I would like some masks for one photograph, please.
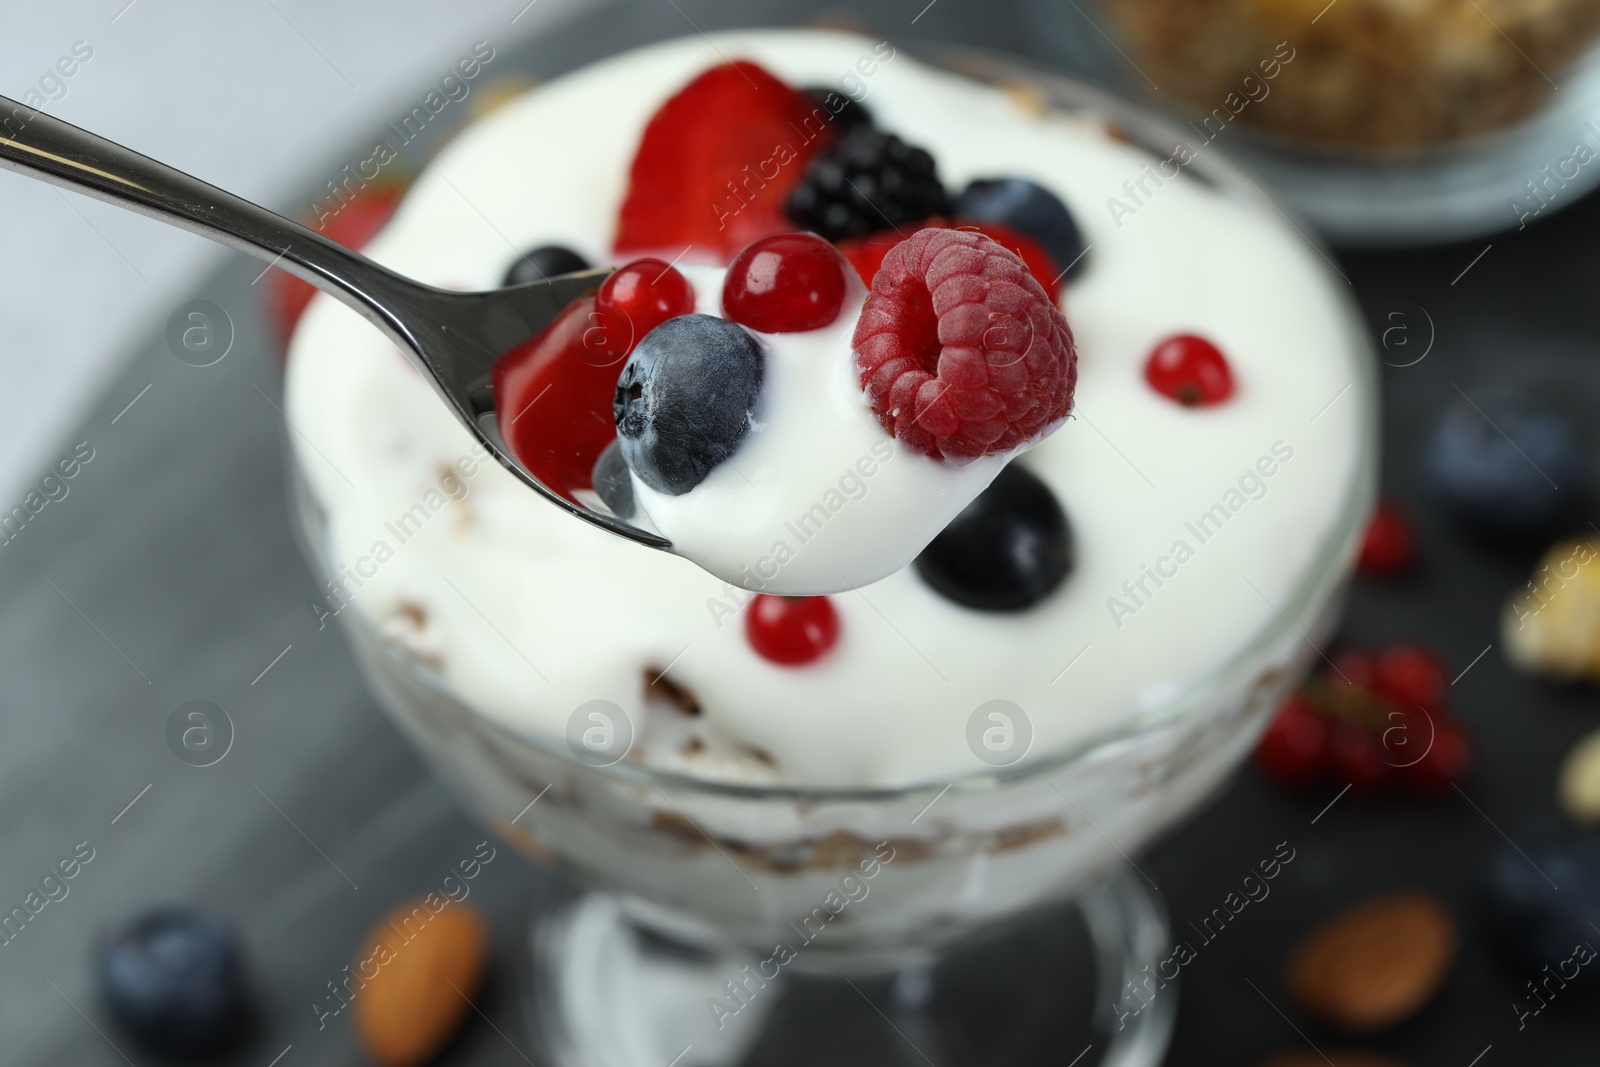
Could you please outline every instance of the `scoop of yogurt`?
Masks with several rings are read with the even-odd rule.
[[[811,235],[790,234],[757,241],[726,269],[683,266],[695,293],[695,312],[661,323],[640,341],[620,373],[615,410],[619,451],[629,470],[632,504],[685,557],[733,585],[770,594],[809,595],[842,592],[885,578],[904,567],[998,475],[1008,461],[1044,437],[958,462],[931,455],[889,430],[882,403],[875,407],[854,349],[868,293],[857,274],[829,244]],[[814,270],[786,268],[779,256],[810,255],[803,242],[816,245]]]

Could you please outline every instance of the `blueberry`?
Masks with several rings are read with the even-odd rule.
[[[536,248],[522,255],[508,268],[502,282],[502,287],[507,287],[541,281],[558,275],[588,270],[591,266],[581,255],[563,246],[551,245]]]
[[[1600,838],[1593,833],[1566,829],[1546,829],[1518,838],[1526,854],[1511,847],[1502,847],[1491,861],[1484,884],[1483,901],[1489,929],[1506,960],[1517,973],[1534,979],[1547,964],[1555,971],[1579,943],[1597,944],[1596,927],[1600,927]],[[1592,963],[1580,970],[1576,980],[1592,985],[1600,983],[1600,963]]]
[[[913,564],[924,581],[938,592],[963,606],[984,611],[1021,611],[1042,601],[1062,583],[1074,563],[1074,543],[1068,519],[1050,488],[1023,467],[1013,462],[924,549]]]
[[[1486,390],[1469,401],[1464,397],[1450,406],[1435,430],[1425,456],[1435,493],[1461,523],[1481,535],[1502,542],[1542,542],[1561,533],[1573,511],[1577,476],[1576,447],[1571,429],[1561,416],[1526,395]]]
[[[736,450],[747,430],[758,399],[764,375],[764,355],[753,336],[734,322],[713,316],[692,314],[671,318],[646,334],[625,364],[619,378],[613,408],[621,453],[634,474],[648,486],[670,496],[689,492]]]
[[[1018,178],[973,180],[952,204],[952,215],[958,219],[1000,223],[1036,240],[1050,256],[1059,270],[1067,270],[1070,278],[1079,273],[1085,265],[1085,245],[1079,228],[1066,206],[1052,192],[1033,182]]]
[[[622,519],[629,519],[634,515],[635,503],[629,469],[622,453],[619,441],[613,440],[600,455],[594,466],[591,479],[593,488],[613,514]]]
[[[217,1049],[241,1029],[245,1008],[245,994],[240,951],[231,929],[215,916],[183,908],[167,908],[143,914],[112,933],[100,947],[98,964],[100,989],[111,1014],[128,1030],[151,1046],[168,1051],[191,1053]]]

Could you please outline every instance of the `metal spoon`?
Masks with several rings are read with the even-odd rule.
[[[597,288],[610,270],[594,270],[492,291],[461,292],[438,289],[401,276],[307,228],[159,162],[0,95],[0,166],[116,204],[192,231],[271,263],[343,301],[387,334],[427,378],[465,426],[505,466],[552,503],[601,528],[653,548],[671,549],[669,540],[567,499],[528,471],[511,453],[498,427],[490,376],[495,358],[548,326],[569,303]]]

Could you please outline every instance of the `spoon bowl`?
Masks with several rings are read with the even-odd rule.
[[[652,548],[671,550],[671,541],[604,512],[585,507],[535,476],[513,454],[500,430],[491,382],[493,365],[500,356],[544,330],[575,300],[594,293],[611,272],[600,268],[491,291],[461,292],[431,287],[392,271],[314,231],[176,169],[6,97],[0,96],[0,166],[167,222],[259,258],[298,277],[349,306],[390,337],[431,384],[462,423],[510,471],[556,506],[605,530]]]

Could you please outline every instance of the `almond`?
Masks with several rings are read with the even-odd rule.
[[[1328,920],[1305,937],[1290,958],[1287,977],[1290,991],[1306,1010],[1350,1032],[1370,1032],[1390,1026],[1411,1015],[1432,997],[1445,977],[1456,953],[1457,937],[1452,920],[1441,903],[1427,893],[1407,892],[1374,898]]]
[[[476,909],[432,893],[396,906],[369,931],[350,970],[363,981],[351,1001],[357,1035],[369,1058],[386,1067],[416,1067],[433,1057],[461,1025],[483,980],[488,954],[488,925]]]

